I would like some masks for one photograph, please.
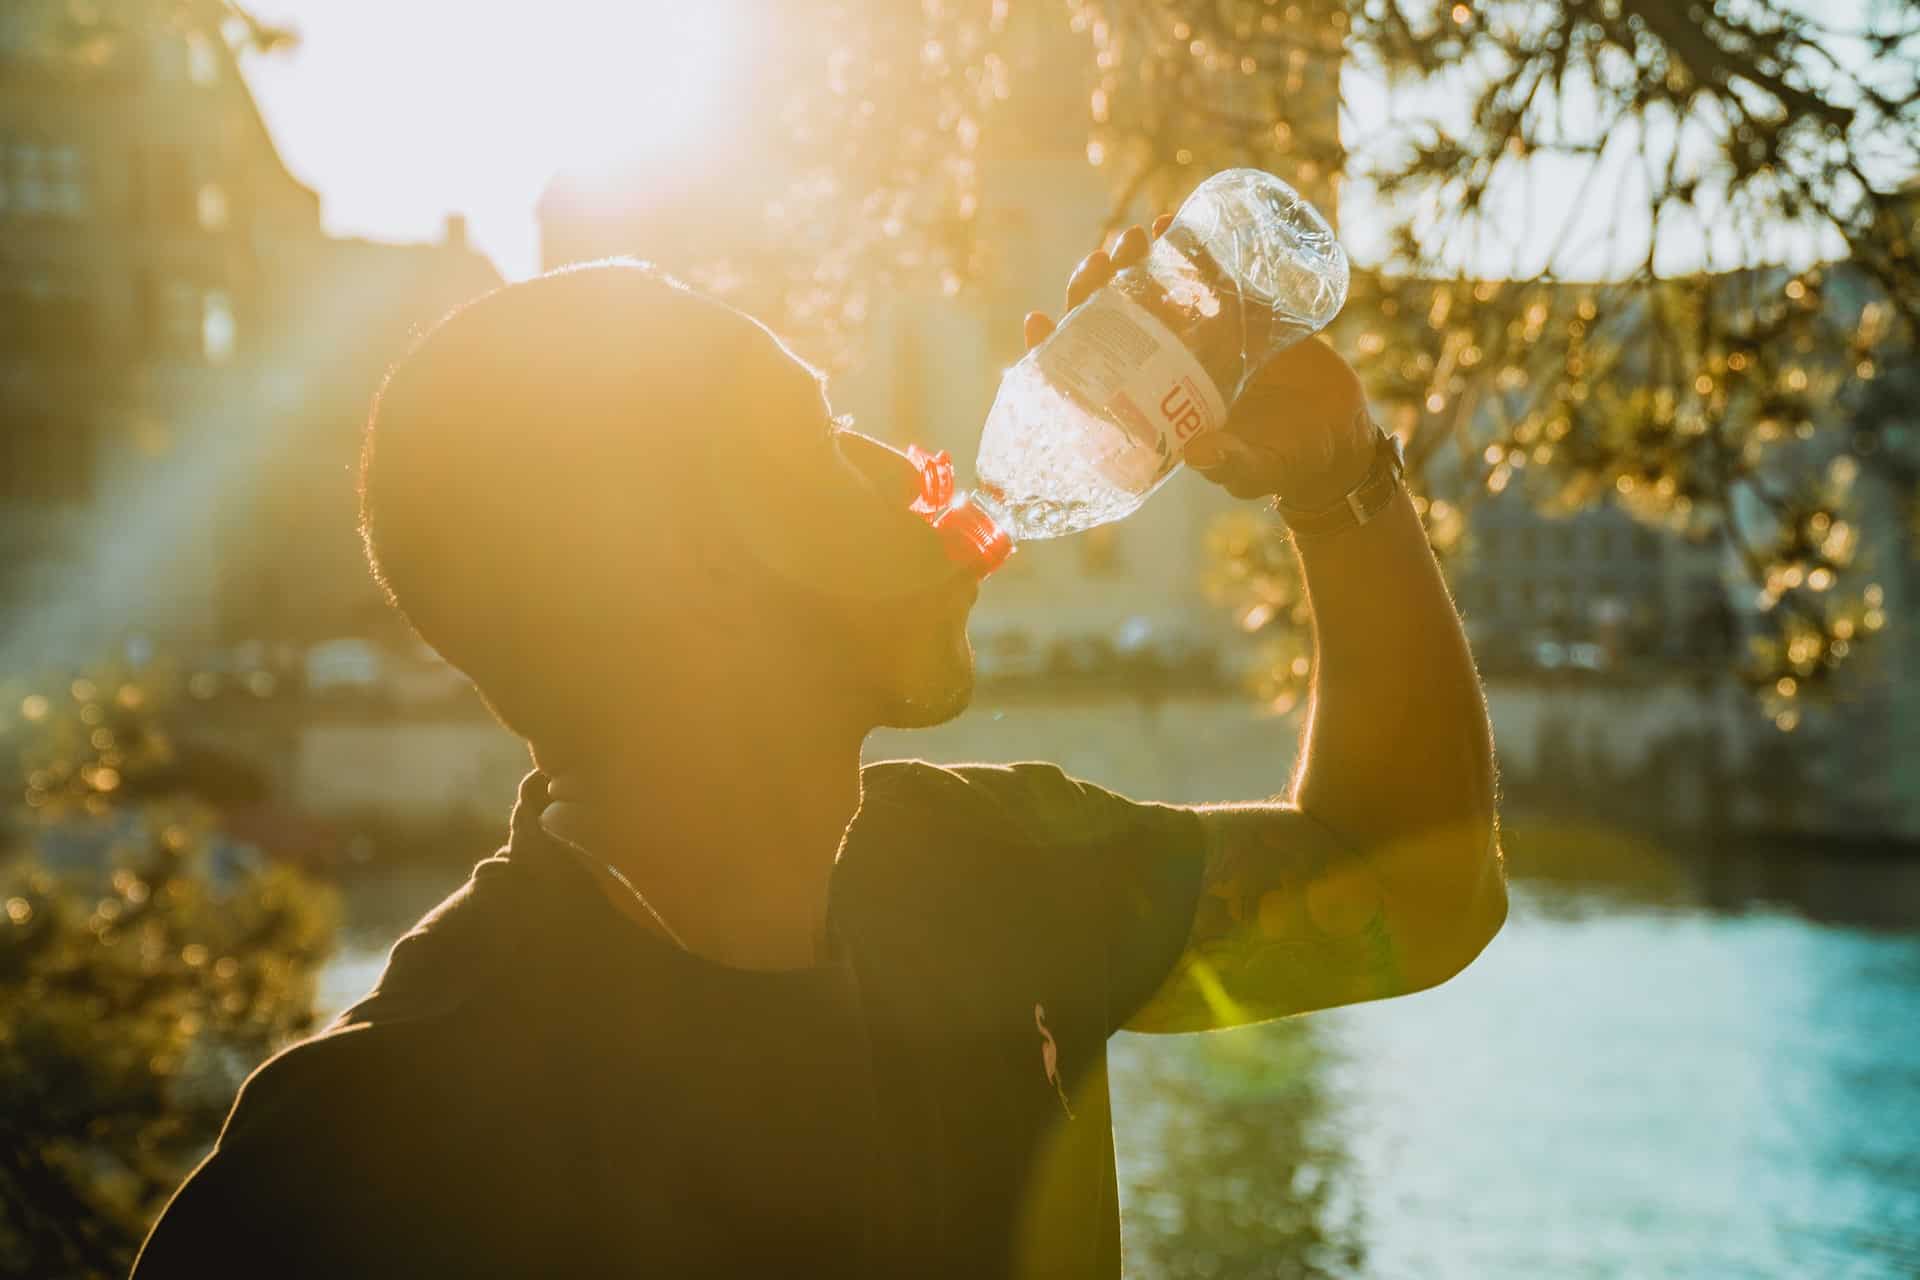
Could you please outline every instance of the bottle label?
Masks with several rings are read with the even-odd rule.
[[[1199,434],[1222,428],[1227,417],[1227,403],[1206,371],[1173,331],[1120,289],[1109,286],[1095,292],[1038,352],[1038,365],[1046,379],[1102,409],[1136,441],[1155,452],[1162,475],[1176,464],[1187,442]]]

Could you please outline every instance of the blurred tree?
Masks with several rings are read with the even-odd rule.
[[[314,971],[328,952],[337,907],[332,895],[289,869],[262,865],[220,838],[218,813],[175,766],[178,754],[161,715],[168,683],[149,672],[110,670],[82,677],[48,692],[11,689],[0,703],[0,739],[21,780],[0,847],[0,1115],[0,1273],[23,1276],[121,1276],[163,1199],[209,1147],[241,1078],[267,1054],[311,1027]]]
[[[1364,1275],[1364,1251],[1351,1168],[1337,1133],[1326,1077],[1327,1051],[1310,1021],[1294,1019],[1202,1036],[1152,1038],[1116,1056],[1116,1091],[1126,1103],[1127,1133],[1120,1147],[1124,1243],[1128,1271],[1175,1280],[1236,1280],[1241,1277],[1331,1278]]]
[[[1351,222],[1382,247],[1356,281],[1339,336],[1393,427],[1408,438],[1432,536],[1443,554],[1459,546],[1476,496],[1518,488],[1549,513],[1609,500],[1681,538],[1719,542],[1752,583],[1758,638],[1743,671],[1785,729],[1884,616],[1862,563],[1849,491],[1864,474],[1892,486],[1912,513],[1920,439],[1861,417],[1875,380],[1911,358],[1920,312],[1914,173],[1920,169],[1920,6],[1896,0],[1829,5],[1805,0],[1490,0],[1071,0],[1059,18],[1022,13],[1020,23],[1063,23],[1086,40],[1080,66],[1017,59],[1006,0],[925,0],[916,15],[885,4],[844,3],[816,31],[827,76],[796,75],[790,144],[806,171],[805,223],[830,251],[797,300],[802,321],[864,316],[864,290],[903,271],[930,271],[951,294],[989,264],[979,225],[982,133],[1023,76],[1083,79],[1087,160],[1112,174],[1113,226],[1176,201],[1207,173],[1243,163],[1287,175],[1323,203],[1343,184]],[[1244,524],[1217,539],[1224,591],[1251,631],[1272,636],[1296,622],[1290,564]],[[1298,645],[1280,638],[1265,695],[1281,704],[1299,695]]]

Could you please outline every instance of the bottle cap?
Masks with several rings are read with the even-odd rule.
[[[908,446],[907,457],[921,472],[921,491],[909,508],[923,517],[940,536],[949,559],[972,570],[983,579],[1004,563],[1014,549],[1013,539],[991,513],[970,494],[955,495],[953,465],[947,451],[930,454],[916,446]]]
[[[976,501],[972,494],[963,494],[933,522],[933,527],[942,537],[950,557],[973,568],[980,577],[984,578],[1002,565],[1015,549],[1012,538],[988,510]]]

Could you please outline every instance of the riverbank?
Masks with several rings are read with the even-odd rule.
[[[1920,834],[1891,825],[1887,811],[1844,802],[1811,739],[1788,740],[1763,722],[1743,691],[1692,680],[1630,684],[1491,683],[1488,694],[1500,758],[1505,811],[1515,833],[1532,814],[1569,827],[1632,831],[1665,847],[1735,844],[1800,856],[1908,856],[1920,851]],[[324,827],[335,848],[325,855],[355,861],[470,859],[462,850],[472,841],[497,842],[528,759],[525,746],[489,721],[469,715],[422,718],[338,709],[306,718],[272,713],[211,719],[195,728],[195,742],[257,770],[267,805],[284,825]],[[984,693],[962,718],[930,730],[877,732],[868,743],[867,759],[915,756],[937,761],[1045,759],[1125,794],[1182,803],[1260,798],[1281,788],[1291,767],[1298,719],[1267,715],[1245,698],[1221,695],[1052,697],[1030,692],[1013,700]]]

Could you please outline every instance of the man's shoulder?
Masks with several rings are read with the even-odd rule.
[[[531,974],[557,945],[539,903],[532,898],[534,886],[528,871],[497,855],[477,864],[470,878],[398,938],[372,988],[337,1017],[329,1030],[352,1026],[381,1031],[417,1022],[455,1019],[483,1004],[498,1004],[521,977]],[[384,1033],[376,1043],[388,1043]]]
[[[460,1009],[437,1015],[388,1020],[336,1021],[319,1034],[283,1049],[259,1066],[242,1082],[214,1149],[231,1170],[273,1185],[310,1186],[325,1173],[348,1178],[363,1192],[406,1200],[431,1199],[462,1179],[464,1162],[511,1149],[524,1156],[552,1130],[545,1121],[565,1092],[532,1077],[539,1058],[529,1038],[510,1028],[493,1028],[485,1010]],[[345,1188],[320,1193],[322,1203]]]
[[[443,1027],[427,1027],[419,1021],[387,1022],[337,1021],[318,1034],[288,1046],[259,1065],[240,1086],[218,1144],[223,1151],[274,1150],[301,1133],[315,1139],[341,1135],[361,1118],[419,1113],[412,1103],[431,1094],[433,1080],[445,1081],[447,1073],[438,1069],[455,1046]],[[385,1122],[377,1118],[371,1124],[378,1130]]]
[[[519,1003],[505,1000],[514,966],[506,957],[525,958],[527,951],[506,932],[514,926],[498,901],[505,885],[489,885],[491,863],[483,863],[469,880],[396,941],[373,988],[314,1035],[284,1048],[257,1067],[240,1087],[221,1144],[249,1141],[256,1132],[280,1140],[287,1130],[347,1123],[360,1116],[402,1117],[425,1123],[446,1103],[514,1056],[498,1051],[522,1030],[509,1025]]]
[[[243,1083],[212,1152],[173,1195],[142,1249],[135,1280],[238,1273],[242,1259],[250,1272],[288,1276],[413,1273],[416,1260],[463,1247],[473,1232],[459,1225],[479,1186],[473,1173],[499,1162],[485,1135],[500,1129],[477,1104],[486,1089],[484,1056],[455,1063],[458,1045],[428,1020],[339,1023],[268,1058]]]
[[[881,761],[863,769],[864,800],[861,813],[893,824],[937,821],[949,815],[963,815],[1014,841],[1029,845],[1098,844],[1145,826],[1183,835],[1194,823],[1191,809],[1133,800],[1103,786],[1069,774],[1055,763],[1040,761],[938,765],[920,759]]]
[[[897,759],[870,764],[862,770],[863,794],[861,817],[921,822],[957,815],[992,824],[1010,838],[1031,839],[1036,833],[1030,820],[1038,807],[1066,802],[1077,794],[1079,784],[1056,765],[1046,762],[936,764],[922,759]]]

